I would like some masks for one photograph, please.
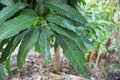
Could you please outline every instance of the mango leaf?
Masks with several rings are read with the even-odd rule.
[[[52,34],[52,33],[46,26],[42,31],[40,35],[39,42],[40,47],[42,54],[44,58],[45,64],[48,65],[48,63],[49,63],[51,59],[50,50],[49,39]]]
[[[51,29],[55,32],[70,39],[74,40],[76,43],[77,44],[80,46],[81,50],[83,53],[87,53],[86,50],[87,52],[87,48],[85,44],[84,46],[85,40],[85,39],[82,34],[82,36],[77,35],[76,33],[61,27],[54,24],[50,24]]]
[[[21,3],[15,3],[17,4],[13,4],[8,6],[4,8],[0,11],[0,24],[4,22],[4,21],[12,16],[21,9],[27,6],[27,4]]]
[[[21,15],[25,15],[23,14],[33,16],[37,16],[36,12],[34,10],[30,9],[24,9],[24,11],[19,14]]]
[[[6,60],[6,65],[5,66],[7,71],[9,75],[13,75],[12,71],[10,69],[10,57],[12,56],[9,56]]]
[[[9,49],[11,49],[9,51],[5,51],[7,54],[3,53],[4,56],[8,57],[6,60],[6,68],[9,74],[9,75],[13,75],[10,69],[10,58],[12,53],[16,48],[20,42],[23,37],[23,36],[27,34],[29,30],[26,30],[24,31],[16,36],[15,35],[14,39],[12,43],[12,47],[11,45]],[[8,46],[9,46],[9,45],[8,44]],[[8,52],[9,53],[7,53],[7,52]]]
[[[41,53],[40,44],[39,46],[39,41],[37,41],[35,45],[35,51],[38,51],[36,52]]]
[[[61,27],[61,26],[50,23],[51,24],[49,24],[51,29],[59,34],[60,34],[69,38],[73,39],[79,36],[77,35],[76,34],[74,31],[71,31]]]
[[[87,23],[87,19],[86,21],[85,17],[83,17],[81,13],[77,12],[77,10],[76,10],[72,7],[64,3],[61,4],[55,1],[51,0],[45,0],[44,2],[45,6],[54,10],[60,14],[69,18],[75,21],[80,22],[80,23],[85,25]]]
[[[63,36],[58,36],[57,34],[57,40],[58,40],[60,44],[63,49],[63,53],[69,60],[75,69],[76,69],[82,74],[86,77],[89,77],[89,73],[87,68],[87,64],[85,63],[87,63],[85,59],[85,55],[81,52],[80,46],[78,46],[78,43],[77,45],[75,41],[70,39]]]
[[[76,27],[71,23],[73,22],[71,22],[65,18],[64,17],[51,14],[47,16],[47,20],[52,23],[54,23],[58,25],[60,25],[60,26],[72,31],[76,32]]]
[[[25,59],[27,54],[33,47],[37,41],[37,39],[39,35],[39,28],[34,28],[30,30],[25,36],[22,42],[21,43],[17,57],[17,64],[19,69],[21,69],[23,64],[25,63]]]
[[[23,32],[24,33],[19,34],[11,39],[12,40],[8,41],[8,43],[2,54],[0,59],[0,63],[4,62],[7,58],[7,57],[11,55],[11,54],[15,49],[21,40],[24,35],[29,31],[27,30]]]
[[[40,26],[40,33],[38,37],[38,39],[34,46],[35,46],[35,51],[38,51],[36,52],[41,53],[40,45],[39,44],[39,40],[42,28]]]
[[[6,60],[6,65],[5,65],[7,70],[9,74],[9,75],[13,75],[10,69],[10,58],[12,53],[18,45],[22,38],[28,31],[28,30],[25,31],[19,34],[10,41],[9,42],[7,46],[2,54],[2,56],[0,60],[0,62],[2,62]]]
[[[13,39],[11,39],[8,43],[6,48],[4,50],[2,54],[0,59],[0,63],[4,62],[8,56],[9,54],[10,49],[13,44]]]
[[[1,3],[8,6],[9,5],[13,4],[15,2],[12,0],[0,0],[0,4]]]
[[[44,9],[43,0],[36,0],[37,2],[37,7],[36,5],[37,12],[39,15],[43,15],[44,11]]]
[[[36,20],[36,18],[32,16],[25,15],[21,15],[15,18],[5,22],[6,23],[0,24],[0,41],[4,40],[5,39],[15,35],[19,33],[20,31],[25,29],[31,26]]]

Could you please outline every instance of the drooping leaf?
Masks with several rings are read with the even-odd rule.
[[[71,23],[73,22],[71,22],[65,18],[64,17],[51,14],[47,16],[47,20],[52,23],[54,23],[61,26],[62,27],[67,28],[69,30],[76,32],[76,27]]]
[[[49,39],[52,34],[50,30],[46,27],[42,30],[42,31],[40,35],[39,43],[42,54],[44,58],[45,64],[48,65],[48,63],[49,63],[51,59],[50,50]]]
[[[24,63],[25,63],[25,59],[27,54],[33,47],[37,41],[37,39],[39,35],[39,30],[40,32],[39,28],[34,28],[30,30],[25,36],[22,42],[21,43],[17,57],[17,64],[19,69],[21,69]]]
[[[8,43],[6,47],[2,53],[0,60],[0,63],[4,62],[7,58],[9,56],[10,58],[10,56],[15,49],[18,45],[22,38],[28,31],[27,29],[26,31],[25,31],[20,34],[19,34],[11,39]]]
[[[68,58],[75,69],[76,69],[82,74],[87,77],[89,77],[89,73],[87,68],[86,59],[85,61],[85,56],[81,51],[80,46],[78,46],[78,43],[77,45],[75,41],[68,38],[62,36],[58,36],[57,39],[58,40],[60,44],[63,49],[63,54]]]
[[[38,51],[36,52],[41,53],[40,44],[39,46],[39,41],[37,41],[35,45],[35,51]]]
[[[80,23],[85,25],[87,23],[87,19],[86,21],[85,17],[83,17],[81,13],[77,12],[77,10],[76,10],[70,6],[64,3],[61,4],[55,1],[51,0],[46,0],[44,3],[46,7],[50,8],[54,10],[60,14],[65,16],[75,21],[80,22]]]
[[[6,65],[5,66],[7,71],[9,75],[13,75],[12,71],[10,69],[10,57],[12,56],[9,56],[6,61]]]
[[[42,27],[41,29],[40,27],[40,33],[38,37],[37,42],[35,44],[35,51],[38,51],[36,52],[41,53],[40,45],[39,44],[39,40],[41,32]]]
[[[9,52],[8,51],[5,51],[8,54],[5,54],[3,53],[4,56],[9,57],[6,59],[6,68],[9,74],[9,75],[13,75],[10,69],[10,58],[13,51],[15,50],[18,45],[25,34],[27,34],[29,30],[26,30],[14,37],[13,43],[12,46],[10,48]],[[8,52],[8,53],[7,52]]]
[[[11,39],[8,43],[6,48],[4,50],[0,59],[0,63],[4,62],[8,56],[9,54],[10,49],[13,44],[13,39]]]
[[[15,18],[5,22],[6,23],[0,24],[0,41],[4,40],[5,39],[15,35],[19,33],[20,31],[25,29],[31,26],[36,20],[36,18],[32,16],[26,15],[21,15]]]
[[[21,9],[27,6],[27,4],[21,3],[15,3],[17,4],[13,4],[8,6],[4,8],[0,11],[0,24],[4,22],[4,21],[12,16]]]
[[[61,26],[53,24],[49,23],[51,24],[49,24],[51,29],[59,34],[67,37],[73,39],[77,37],[78,37],[74,31],[68,30],[64,28],[61,27]]]
[[[84,45],[86,39],[83,37],[83,35],[80,36],[76,34],[76,33],[61,27],[54,24],[50,24],[50,26],[54,32],[55,32],[66,37],[75,41],[77,45],[78,44],[80,47],[82,52],[85,53],[86,53],[87,49],[86,45]]]

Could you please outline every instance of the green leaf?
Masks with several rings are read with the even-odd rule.
[[[4,62],[8,56],[10,51],[10,49],[13,44],[13,39],[11,39],[8,43],[6,48],[4,50],[0,59],[0,63]]]
[[[36,12],[32,9],[25,9],[24,11],[19,14],[21,15],[25,15],[23,14],[28,15],[35,17],[33,16],[37,16]]]
[[[78,0],[81,4],[86,5],[86,4],[85,0]]]
[[[87,47],[85,48],[91,49],[95,48],[94,47],[92,43],[86,38],[85,40],[84,38],[84,45]]]
[[[0,25],[0,41],[4,40],[5,39],[13,36],[19,33],[20,31],[30,27],[36,20],[36,18],[32,16],[25,15],[21,15],[17,17],[8,21],[7,21],[4,23]]]
[[[40,32],[39,28],[34,28],[30,30],[25,36],[22,42],[21,43],[17,57],[17,64],[19,69],[21,69],[23,64],[25,63],[25,59],[27,54],[33,47],[37,41],[39,39],[37,39],[39,35],[39,30]]]
[[[0,59],[0,63],[4,62],[7,58],[9,56],[10,56],[15,49],[18,45],[22,38],[28,31],[29,30],[24,31],[23,33],[19,34],[11,39],[12,40],[8,41],[8,43],[2,54]]]
[[[69,30],[76,32],[76,27],[72,24],[73,23],[69,21],[65,18],[64,17],[51,14],[47,16],[47,20],[52,23],[54,23]]]
[[[6,65],[5,66],[7,71],[9,75],[13,75],[13,74],[10,69],[10,56],[9,56],[6,61]]]
[[[49,24],[51,29],[55,32],[57,32],[57,33],[67,37],[73,39],[79,36],[75,34],[77,33],[74,32],[61,27],[61,26],[53,24],[49,23],[51,24]]]
[[[0,51],[3,52],[3,46],[9,42],[9,39],[5,39],[1,41],[0,44]]]
[[[13,4],[15,2],[12,0],[0,0],[0,4],[1,3],[8,6],[9,5]]]
[[[37,41],[35,45],[35,51],[38,51],[36,52],[41,53],[40,44],[39,46],[39,41]]]
[[[6,68],[9,74],[9,75],[13,75],[10,69],[10,58],[12,53],[16,48],[25,34],[27,34],[29,30],[26,30],[21,33],[14,37],[13,44],[10,48],[10,51],[9,49],[8,54],[7,51],[5,51],[7,54],[2,53],[4,54],[2,55],[4,55],[9,58],[6,59]],[[7,56],[7,55],[8,55],[9,56]]]
[[[87,47],[84,45],[85,39],[82,34],[82,36],[80,36],[75,33],[71,31],[61,27],[54,24],[50,24],[50,26],[54,32],[55,32],[68,38],[73,40],[80,46],[81,50],[83,53],[87,53],[86,50],[87,52]]]
[[[36,0],[37,2],[37,7],[36,5],[37,12],[39,15],[43,15],[44,11],[44,9],[43,0]]]
[[[12,16],[21,9],[27,6],[27,4],[21,3],[15,3],[17,4],[13,4],[4,8],[0,11],[0,24],[4,22],[4,21]]]
[[[80,22],[80,23],[85,25],[87,22],[88,21],[84,18],[86,17],[83,17],[81,13],[80,13],[76,10],[70,6],[64,3],[61,4],[52,0],[46,0],[44,3],[46,7],[50,8],[54,10],[60,14],[65,16],[75,21]]]
[[[82,74],[86,77],[89,77],[89,73],[87,68],[87,64],[85,63],[87,63],[85,59],[85,55],[81,52],[80,46],[78,44],[77,45],[75,41],[70,39],[63,36],[58,36],[57,34],[57,40],[58,40],[60,44],[63,49],[63,54],[68,58],[75,69],[76,69]]]
[[[50,50],[49,39],[52,34],[50,30],[46,27],[42,30],[42,31],[40,35],[39,43],[42,54],[44,58],[45,64],[48,65],[48,63],[49,63],[51,59]]]
[[[42,28],[40,26],[40,34],[39,34],[37,42],[35,44],[35,51],[38,51],[36,52],[41,53],[40,45],[39,44],[39,40]]]

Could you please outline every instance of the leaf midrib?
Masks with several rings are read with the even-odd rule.
[[[6,15],[10,12],[11,12],[16,9],[16,7],[14,8],[13,9],[8,11],[8,13],[4,14]],[[4,19],[5,16],[3,15],[4,16],[0,17]]]
[[[24,53],[24,54],[22,54],[22,56],[20,57],[20,56],[18,58],[21,58],[21,57],[24,56],[25,58],[26,54],[25,53],[26,53],[26,50],[28,49],[29,46],[28,45],[26,46],[26,48],[24,49],[24,51],[22,51],[22,53]],[[31,33],[31,35],[28,41],[26,42],[26,44],[31,43],[32,41],[31,41],[34,33],[34,31]],[[24,60],[21,61],[22,64],[23,64]],[[18,51],[21,52],[21,50]],[[21,60],[19,59],[19,60]],[[28,37],[28,36],[27,36]],[[22,45],[23,46],[23,45]],[[24,54],[25,54],[25,55]]]
[[[0,37],[1,38],[3,38],[6,34],[10,34],[8,33],[12,31],[17,29],[15,28],[19,28],[18,27],[26,22],[33,20],[34,19],[31,19],[24,21],[11,29],[5,33],[5,34]],[[1,40],[1,39],[0,38],[0,40]]]
[[[71,53],[74,53],[70,47],[68,45],[64,39],[63,40],[70,50]],[[72,54],[74,56],[72,57],[76,57],[75,58],[82,70],[82,67],[79,62],[77,58],[77,57]],[[83,70],[83,72],[84,72],[84,71]]]
[[[55,7],[56,7],[66,12],[66,14],[64,14],[68,17],[70,16],[66,15],[67,14],[69,13],[71,16],[76,16],[74,15],[73,14],[68,12],[62,8],[60,8],[56,6]],[[73,19],[78,22],[79,21],[82,25],[84,22],[78,20],[77,18],[77,20]],[[55,6],[53,5],[52,4],[48,2],[47,4],[50,5],[54,7]],[[61,12],[61,14],[62,14],[62,13]]]

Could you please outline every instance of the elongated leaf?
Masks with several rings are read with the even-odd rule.
[[[34,10],[30,9],[25,9],[24,11],[19,14],[21,15],[25,15],[23,14],[33,16],[37,16],[36,12]]]
[[[7,51],[5,51],[7,54],[3,53],[3,55],[9,58],[6,59],[6,68],[9,74],[9,75],[13,75],[10,69],[10,58],[12,53],[16,48],[25,34],[27,34],[29,30],[27,30],[23,32],[14,37],[13,44],[10,48],[9,52]],[[8,52],[9,53],[7,53],[7,52]],[[9,56],[7,56],[7,55],[8,55]]]
[[[56,39],[58,39],[60,44],[63,49],[63,51],[64,55],[68,58],[75,69],[76,69],[82,74],[87,77],[89,76],[89,72],[88,71],[86,62],[85,57],[85,56],[81,51],[80,47],[79,47],[77,43],[76,45],[76,42],[68,38],[62,36],[58,36],[58,38]]]
[[[50,30],[48,28],[44,28],[41,33],[40,36],[39,43],[42,54],[44,58],[45,63],[47,66],[50,61],[51,59],[50,51],[49,38],[52,34]]]
[[[0,59],[0,63],[4,62],[7,58],[9,56],[10,58],[10,56],[15,49],[18,45],[22,38],[28,31],[28,30],[24,31],[23,33],[19,34],[10,40],[7,45],[2,54]]]
[[[61,27],[54,24],[50,24],[51,27],[53,31],[68,38],[73,40],[77,43],[75,44],[78,44],[81,49],[81,50],[83,53],[87,53],[86,50],[87,52],[87,48],[84,44],[84,41],[87,39],[83,37],[85,36],[82,35],[80,36],[73,32]]]
[[[6,61],[6,65],[5,66],[9,75],[13,75],[12,71],[10,69],[10,57],[12,56],[9,56]]]
[[[60,25],[60,26],[72,31],[76,32],[76,27],[72,24],[73,23],[69,21],[65,18],[60,16],[50,14],[50,15],[47,16],[47,20],[52,23],[54,23],[58,25]]]
[[[10,49],[13,44],[13,39],[11,39],[7,45],[7,46],[4,50],[0,59],[0,63],[4,62],[8,56],[9,54]]]
[[[39,40],[42,29],[40,26],[40,35],[39,33],[38,39],[34,46],[35,46],[35,51],[36,51],[41,54],[41,48],[40,50]]]
[[[19,33],[20,31],[25,29],[31,26],[36,20],[36,18],[32,16],[25,15],[21,15],[17,17],[8,21],[7,21],[4,23],[0,25],[0,41],[4,40],[5,39],[15,35]]]
[[[25,31],[15,37],[13,41],[13,45],[10,49],[9,54],[6,55],[9,55],[7,59],[6,60],[6,66],[5,66],[10,76],[11,75],[12,77],[13,74],[10,69],[10,58],[12,53],[18,45],[24,35],[27,34],[28,30]]]
[[[4,22],[4,21],[12,16],[21,9],[27,6],[27,4],[21,3],[15,3],[17,4],[13,4],[4,8],[0,11],[0,24]]]
[[[49,24],[51,29],[59,34],[67,37],[73,39],[77,37],[78,37],[78,34],[77,36],[75,32],[74,32],[61,27],[62,26],[60,26],[53,24],[49,23],[51,24]]]
[[[39,15],[43,15],[44,11],[44,9],[43,0],[37,0],[37,4],[36,9],[37,7],[37,12]]]
[[[39,35],[39,28],[34,28],[36,29],[32,29],[31,31],[28,31],[30,32],[26,34],[20,46],[19,51],[17,57],[17,62],[18,68],[20,68],[21,69],[23,64],[25,63],[25,59],[27,54],[33,47],[37,41],[39,39],[37,39]]]
[[[0,4],[1,3],[8,6],[9,5],[13,4],[15,2],[12,0],[0,0]]]
[[[35,45],[35,51],[38,51],[36,52],[41,53],[40,44],[39,46],[39,41],[37,41]]]
[[[68,5],[64,3],[62,4],[56,2],[52,0],[46,0],[44,3],[46,7],[50,8],[54,10],[60,14],[66,16],[71,19],[81,23],[85,25],[86,22],[87,24],[87,20],[84,18],[86,17],[84,17],[78,12],[76,12],[78,11]]]

